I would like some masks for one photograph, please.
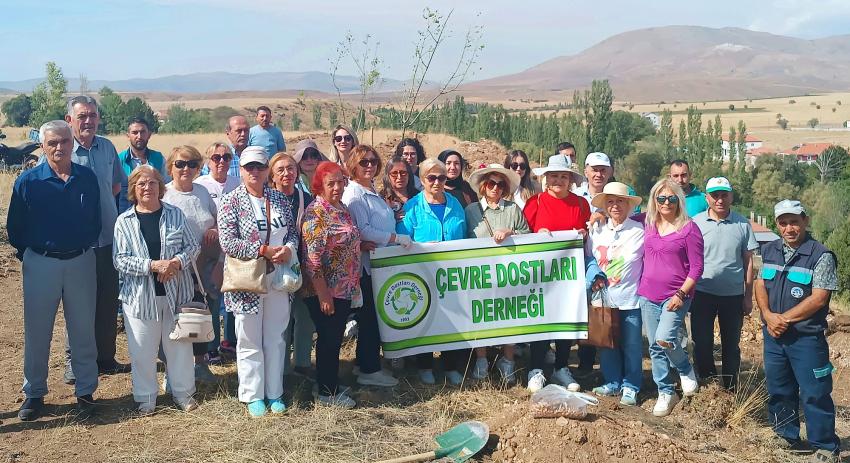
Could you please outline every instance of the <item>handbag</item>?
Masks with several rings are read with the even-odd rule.
[[[608,301],[607,289],[604,288],[595,293],[593,299],[597,299],[596,295],[602,304],[598,305],[588,304],[588,339],[579,341],[579,345],[588,345],[603,348],[616,349],[619,345],[620,323],[620,318],[619,309],[610,307],[610,301]]]
[[[268,260],[261,256],[257,258],[249,259],[240,259],[226,254],[223,279],[221,292],[249,292],[261,294],[266,294],[268,286],[267,281],[267,275],[273,271],[274,267]],[[270,238],[271,229],[270,210],[270,201],[267,196],[265,200],[266,209],[267,231],[264,245],[268,246]]]
[[[176,310],[174,327],[169,334],[169,339],[180,342],[188,342],[192,343],[209,342],[214,339],[214,332],[211,313],[205,302],[199,302],[191,301],[182,305]],[[193,260],[192,265],[195,277],[197,281],[204,300],[206,300],[206,293],[195,263]]]

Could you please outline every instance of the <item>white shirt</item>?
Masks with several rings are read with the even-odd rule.
[[[279,213],[273,207],[270,215],[271,223],[271,230],[269,242],[269,246],[279,246],[283,244],[287,234],[288,229],[286,224]],[[264,244],[267,230],[266,208],[265,199],[249,195],[251,200],[252,207],[257,224],[261,240]]]
[[[392,235],[395,231],[396,223],[393,211],[378,194],[365,188],[355,181],[351,181],[344,190],[341,200],[348,208],[361,234],[362,240],[374,242],[379,247],[387,246]],[[368,252],[364,252],[361,256],[361,261],[368,274],[372,274]]]
[[[638,309],[638,299],[637,290],[643,267],[644,243],[644,230],[642,225],[632,219],[628,219],[618,226],[614,227],[610,218],[606,224],[591,231],[588,235],[588,243],[595,258],[600,268],[608,278],[608,302],[614,307],[618,307],[622,310]]]
[[[229,176],[229,174],[224,184],[219,182],[209,174],[198,177],[194,181],[194,183],[204,186],[218,208],[219,208],[221,197],[225,194],[233,190],[240,185],[240,178]]]
[[[166,184],[166,191],[162,200],[175,206],[181,210],[185,216],[190,229],[191,229],[198,243],[202,243],[204,234],[207,230],[216,226],[217,206],[204,186],[195,184],[191,192],[182,192],[175,189],[173,182]]]
[[[513,195],[513,202],[519,206],[520,210],[523,210],[525,206],[526,202],[523,198],[522,195],[522,188],[518,187],[515,191]]]

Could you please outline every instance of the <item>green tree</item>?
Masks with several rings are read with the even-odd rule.
[[[835,253],[837,262],[837,269],[839,285],[842,291],[846,291],[850,286],[850,224],[845,218],[843,225],[839,227],[826,239],[825,244],[829,249]]]
[[[814,164],[820,175],[820,183],[823,185],[840,174],[848,163],[848,151],[840,146],[834,145],[829,147],[820,154]]]
[[[328,113],[329,123],[330,128],[336,127],[338,124],[338,111],[336,107],[332,105],[329,109]]]
[[[634,153],[619,160],[616,165],[615,173],[618,180],[632,186],[640,196],[647,196],[651,188],[658,179],[667,163],[665,156],[667,147],[661,135],[653,135],[643,140],[636,142]]]
[[[780,117],[776,122],[779,127],[783,130],[787,130],[788,124],[788,120],[784,118]]]
[[[297,112],[293,112],[291,118],[291,125],[293,130],[295,131],[299,131],[302,122],[301,118]]]
[[[99,104],[99,108],[101,119],[100,129],[105,133],[112,134],[123,133],[127,128],[124,116],[124,103],[121,97],[108,87],[103,87],[99,92],[100,99]]]
[[[660,122],[660,126],[658,131],[661,142],[663,146],[663,153],[665,160],[670,161],[675,157],[674,133],[672,125],[672,112],[666,108],[662,113]]]
[[[318,103],[314,103],[312,106],[312,117],[313,125],[315,129],[322,129],[322,106]]]
[[[133,97],[126,101],[123,107],[122,115],[123,119],[122,127],[122,131],[126,130],[127,126],[131,120],[139,118],[145,120],[148,124],[151,131],[155,133],[158,132],[160,125],[158,118],[152,109],[145,101],[138,97]]]
[[[66,113],[66,105],[64,96],[67,91],[67,81],[64,77],[60,67],[54,62],[48,62],[46,65],[46,79],[37,85],[33,91],[31,99],[32,111],[28,125],[35,127],[39,127],[46,122],[59,119],[63,119]]]
[[[807,123],[811,128],[815,128],[819,123],[819,122],[818,118],[811,118]]]
[[[212,130],[211,121],[208,113],[203,111],[192,109],[187,109],[184,105],[176,104],[170,107],[168,111],[168,118],[162,126],[161,131],[165,133],[188,133],[207,132]]]
[[[22,127],[28,124],[32,111],[31,98],[24,94],[20,94],[9,100],[3,103],[0,109],[3,113],[7,124],[14,127]]]

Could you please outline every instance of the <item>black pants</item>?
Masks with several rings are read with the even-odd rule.
[[[743,295],[735,296],[718,296],[697,291],[694,298],[690,309],[691,327],[691,334],[694,345],[694,357],[696,370],[701,378],[706,379],[717,375],[713,354],[714,344],[714,319],[718,318],[722,347],[722,382],[725,388],[734,388],[737,383],[741,359],[740,340],[743,321]]]
[[[361,372],[366,373],[374,373],[381,370],[380,353],[380,346],[381,342],[373,293],[371,276],[364,271],[361,276],[360,283],[363,299],[363,306],[355,310],[358,327],[356,353],[356,360]]]
[[[321,312],[318,296],[314,296],[303,299],[316,328],[317,335],[316,348],[316,378],[319,394],[323,396],[333,395],[337,394],[338,381],[339,357],[345,326],[351,310],[351,300],[333,298],[334,312],[331,316]]]
[[[457,371],[462,374],[466,371],[470,361],[471,349],[457,349],[459,350],[442,351],[441,356],[444,371]],[[418,369],[434,369],[433,353],[422,353],[415,356]]]
[[[530,344],[530,369],[544,369],[545,363],[545,357],[551,341],[535,341]],[[556,356],[555,360],[554,369],[564,368],[568,366],[570,350],[575,341],[571,340],[555,340],[555,352]],[[592,368],[595,360],[596,350],[593,346],[580,346],[578,350],[579,360],[579,365],[588,368]]]

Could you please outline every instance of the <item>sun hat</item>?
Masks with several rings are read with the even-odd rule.
[[[800,202],[796,200],[790,200],[786,199],[777,203],[774,208],[774,214],[775,218],[779,218],[780,216],[786,214],[803,215],[807,212]]]
[[[577,171],[576,167],[568,162],[566,157],[561,155],[557,155],[549,157],[547,167],[540,167],[532,169],[533,173],[538,176],[542,176],[550,172],[570,172],[573,176],[573,182],[580,185],[585,179],[583,175]]]
[[[594,152],[588,154],[585,160],[585,166],[602,166],[611,167],[610,158],[605,153],[599,152]]]
[[[320,156],[322,161],[328,160],[326,156],[319,150],[317,144],[311,139],[305,139],[298,142],[295,147],[296,151],[293,157],[296,163],[300,163],[306,150],[311,148],[318,152]]]
[[[711,193],[719,191],[733,191],[731,184],[727,178],[723,177],[713,177],[707,181],[706,190],[707,193]]]
[[[493,163],[472,173],[469,178],[469,183],[477,189],[480,185],[480,183],[486,179],[489,174],[496,173],[506,177],[509,183],[507,191],[514,192],[518,187],[521,180],[518,174],[513,171],[506,168],[500,164]]]
[[[242,152],[239,158],[239,165],[244,166],[250,163],[255,162],[263,164],[268,164],[269,158],[266,149],[260,146],[247,146]]]
[[[591,204],[595,207],[604,210],[608,197],[613,196],[622,197],[628,200],[630,204],[630,210],[634,209],[642,202],[642,198],[630,194],[629,187],[625,184],[618,182],[610,182],[604,186],[602,193],[598,194],[592,199]]]

